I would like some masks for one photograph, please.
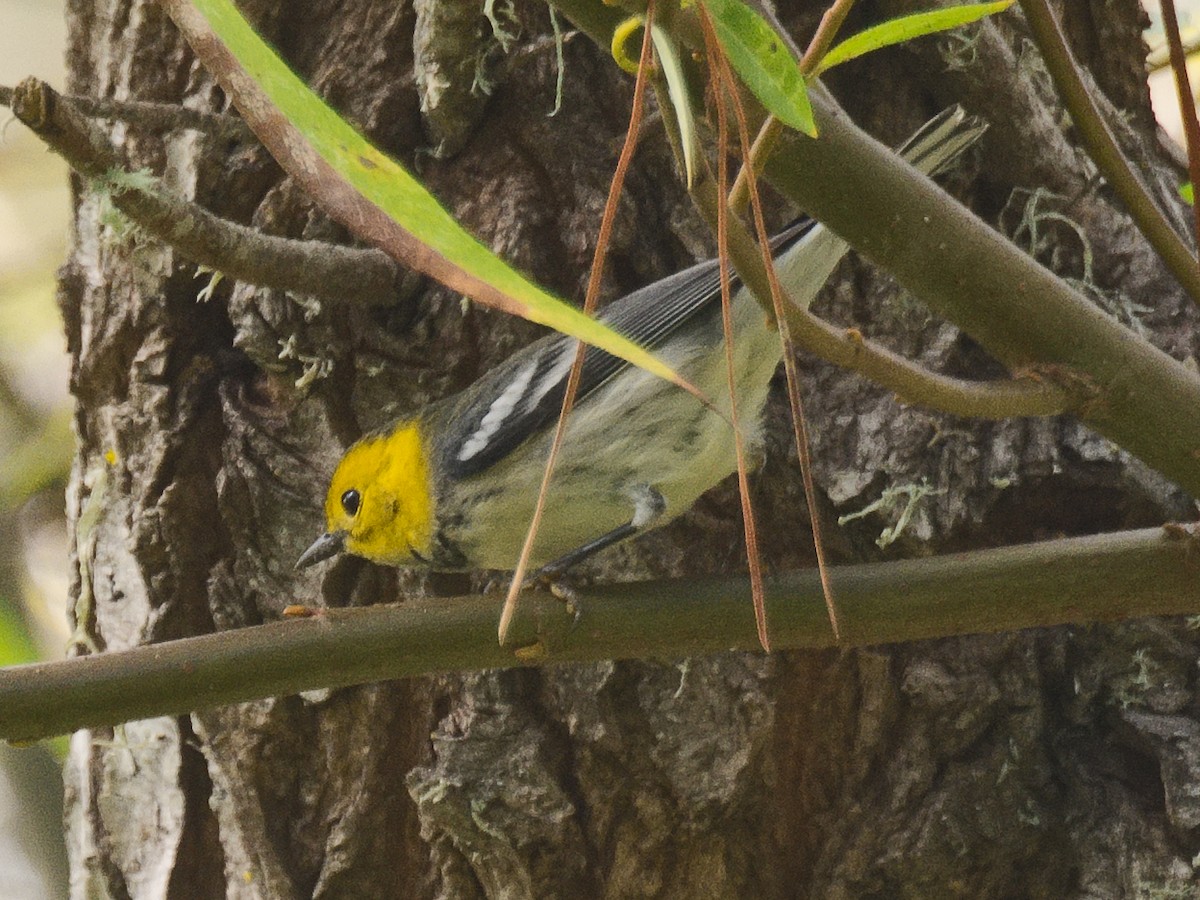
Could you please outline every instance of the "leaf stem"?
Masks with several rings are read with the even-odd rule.
[[[836,0],[823,15],[816,31],[799,63],[801,71],[806,77],[816,70],[822,58],[832,45],[833,41],[853,6],[854,0]]]
[[[727,206],[721,203],[717,210],[715,234],[717,245],[725,358],[736,460],[736,467],[751,590],[751,596],[759,642],[764,651],[771,651],[771,643],[754,506],[750,495],[745,437],[739,423],[734,346],[735,337],[732,318],[732,282],[728,250],[728,224],[731,217]],[[731,78],[725,78],[724,53],[707,10],[701,4],[698,11],[704,38],[709,77],[718,119],[717,154],[718,172],[716,189],[723,198],[727,193],[729,148],[728,131],[728,91],[737,90]]]
[[[592,315],[598,302],[611,234],[626,176],[637,146],[644,106],[645,90],[652,63],[651,47],[655,0],[649,0],[642,22],[643,36],[636,74],[634,94],[626,136],[610,186],[597,237],[583,308],[585,314]],[[498,641],[500,645],[506,644],[510,625],[515,614],[529,560],[532,553],[558,456],[580,381],[587,345],[579,341],[569,373],[559,416],[555,428],[530,523],[510,584],[498,622]]]
[[[824,594],[829,622],[836,642],[840,642],[841,636],[837,607],[830,582],[812,465],[810,445],[803,407],[800,380],[783,287],[776,272],[770,248],[770,236],[765,222],[754,161],[750,160],[740,171],[746,178],[761,259],[768,280],[774,321],[778,323],[780,340],[783,346],[783,360],[796,449],[805,495],[818,569]],[[736,85],[727,59],[718,55],[716,63],[731,99],[738,127],[743,155],[750,156],[749,130],[745,110],[736,92]],[[732,195],[726,215],[734,215]]]

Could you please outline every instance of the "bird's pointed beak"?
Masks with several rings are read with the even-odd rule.
[[[306,551],[300,556],[295,565],[296,570],[307,568],[319,562],[330,558],[343,550],[346,538],[346,531],[339,531],[333,532],[327,532],[318,537]]]

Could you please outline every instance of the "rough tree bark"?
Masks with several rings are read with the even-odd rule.
[[[1179,621],[1145,621],[846,652],[750,654],[422,679],[263,702],[75,735],[68,765],[68,818],[75,897],[1118,897],[1191,895],[1199,837],[1200,734],[1195,633]],[[223,283],[209,303],[196,301],[205,280],[168,248],[113,229],[95,194],[78,184],[73,252],[61,278],[80,439],[68,505],[75,522],[89,497],[102,515],[77,544],[88,555],[94,608],[79,624],[103,649],[275,619],[287,603],[374,603],[411,591],[460,592],[467,579],[392,572],[350,559],[298,576],[291,565],[318,527],[324,478],[343,447],[364,430],[464,385],[535,333],[532,327],[464,304],[435,284],[374,310]],[[413,166],[453,213],[501,253],[561,294],[580,296],[630,97],[630,80],[582,36],[567,41],[563,110],[551,119],[556,68],[545,6],[524,0],[500,24],[517,37],[504,53],[475,4],[251,1],[242,6],[303,77],[389,151]],[[949,180],[953,190],[1063,274],[1087,279],[1094,296],[1181,359],[1196,351],[1198,317],[1078,150],[1017,11],[972,32],[878,55],[831,78],[854,116],[890,142],[954,99],[993,122],[981,152]],[[889,486],[927,480],[935,489],[890,555],[925,553],[1148,524],[1188,514],[1186,498],[1136,461],[1067,419],[978,425],[910,408],[857,377],[805,359],[805,387],[825,516],[860,508]],[[170,101],[218,112],[226,100],[151,0],[71,2],[71,90],[95,96]],[[184,131],[163,137],[112,124],[133,168],[147,166],[217,212],[275,233],[344,239],[261,151]],[[615,228],[609,296],[670,272],[712,248],[677,182],[663,138],[651,131],[637,158]],[[1134,0],[1075,3],[1067,24],[1137,156],[1166,187],[1180,179],[1154,134],[1142,72],[1141,12]],[[859,327],[934,367],[980,376],[995,369],[970,340],[894,289],[887,277],[852,258],[825,293],[820,312]],[[597,575],[735,571],[745,564],[734,486],[722,486],[680,521],[597,562]],[[770,568],[813,564],[784,402],[772,401],[767,461],[753,481]],[[875,518],[827,532],[836,559],[877,558]],[[799,39],[810,33],[821,4],[807,1],[787,13]],[[493,88],[490,98],[469,90],[478,75]]]

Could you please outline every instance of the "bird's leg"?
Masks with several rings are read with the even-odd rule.
[[[556,559],[542,567],[530,577],[531,581],[553,580],[578,563],[600,551],[620,542],[649,527],[666,511],[666,500],[658,490],[648,485],[640,484],[633,489],[634,511],[631,520]]]

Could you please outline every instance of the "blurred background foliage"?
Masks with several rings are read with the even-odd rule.
[[[1150,18],[1151,24],[1144,35],[1150,50],[1147,62],[1151,98],[1156,117],[1167,134],[1182,147],[1184,143],[1184,134],[1174,77],[1170,69],[1159,0],[1141,0]],[[1188,71],[1193,89],[1200,89],[1200,0],[1176,0],[1176,9],[1180,25],[1181,37],[1188,54]]]
[[[72,451],[65,342],[55,300],[55,269],[65,256],[70,210],[66,167],[6,112],[0,136],[0,460],[0,628],[0,665],[63,657],[67,640],[67,539],[63,496]],[[62,837],[61,743],[26,748],[0,747],[0,900],[59,898],[67,895],[65,852]],[[60,86],[64,78],[65,23],[62,0],[0,0],[0,84],[11,85],[32,73]]]
[[[69,197],[66,166],[20,125],[8,118],[0,142],[0,455],[4,460],[0,481],[0,664],[63,656],[66,640],[66,530],[63,518],[63,493],[72,447],[65,343],[55,300],[55,269],[64,257],[69,219]],[[36,74],[55,84],[63,84],[65,31],[62,4],[45,0],[0,0],[0,83],[12,85],[28,74]]]
[[[0,665],[63,657],[67,642],[68,542],[63,497],[72,450],[65,344],[55,300],[55,269],[64,257],[70,214],[66,167],[7,114],[0,135],[0,456],[5,462],[0,468]],[[66,897],[66,867],[61,835],[62,787],[58,761],[65,743],[26,748],[0,747],[0,900]],[[35,75],[64,88],[65,26],[63,0],[0,0],[0,84],[12,86],[27,75]],[[1151,53],[1151,93],[1161,122],[1172,138],[1183,141],[1174,84],[1163,53]],[[1186,42],[1195,50],[1200,42],[1200,0],[1183,0],[1177,4]],[[1157,0],[1145,0],[1153,24],[1146,37],[1152,49],[1164,44]],[[1193,84],[1200,84],[1200,53],[1191,57]]]

